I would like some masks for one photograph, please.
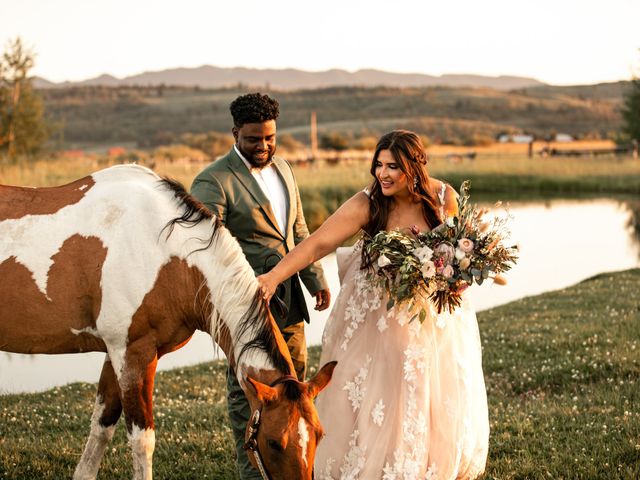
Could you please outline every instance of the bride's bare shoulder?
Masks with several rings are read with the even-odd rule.
[[[429,180],[429,188],[430,192],[435,199],[436,197],[442,206],[443,204],[445,212],[449,215],[454,215],[457,211],[457,202],[458,194],[454,188],[450,184],[432,177]]]

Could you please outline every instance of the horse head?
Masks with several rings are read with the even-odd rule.
[[[246,391],[252,412],[245,436],[245,448],[252,463],[266,480],[286,479],[299,480],[311,480],[313,473],[313,466],[316,448],[323,435],[323,431],[313,402],[316,396],[329,382],[337,362],[333,361],[324,365],[312,379],[306,382],[299,382],[295,376],[286,375],[277,379],[269,385],[247,376]]]

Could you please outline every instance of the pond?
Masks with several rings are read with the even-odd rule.
[[[469,293],[478,311],[524,297],[568,286],[601,272],[627,269],[640,266],[640,244],[637,231],[632,225],[640,225],[640,206],[635,202],[607,199],[563,200],[512,202],[510,212],[513,217],[511,224],[512,239],[520,245],[520,259],[516,267],[507,274],[509,283],[505,286],[488,285],[470,288]],[[97,382],[104,357],[103,352],[72,355],[23,355],[0,352],[0,394],[40,391],[75,381]],[[159,369],[164,370],[207,361],[220,356],[208,335],[198,332],[186,347],[159,360]],[[307,327],[307,338],[310,345],[319,344],[329,311],[316,312],[311,309],[312,321]],[[339,288],[335,256],[331,254],[322,261],[335,300]],[[307,301],[311,306],[312,300],[308,296]]]

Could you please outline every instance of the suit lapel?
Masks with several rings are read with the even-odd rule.
[[[236,153],[232,147],[229,157],[229,163],[228,168],[236,177],[258,204],[263,212],[266,218],[274,229],[284,238],[285,234],[280,231],[273,210],[269,201],[259,184],[240,157]]]
[[[284,160],[274,156],[273,162],[278,174],[284,183],[288,202],[288,211],[286,224],[285,237],[289,231],[295,218],[295,200],[296,202],[295,193],[295,181],[292,175],[291,170]]]

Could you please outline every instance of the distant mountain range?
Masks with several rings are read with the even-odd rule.
[[[319,72],[312,72],[294,69],[273,69],[223,68],[212,66],[203,66],[195,68],[178,68],[138,74],[120,79],[106,74],[85,81],[55,83],[39,77],[34,78],[35,88],[62,88],[74,86],[114,86],[137,85],[147,86],[151,85],[196,86],[203,88],[219,88],[235,86],[239,84],[267,89],[282,90],[294,90],[323,88],[335,86],[365,86],[413,87],[434,86],[463,87],[486,87],[498,90],[508,90],[546,85],[544,83],[532,78],[512,76],[502,76],[494,77],[478,75],[448,74],[440,76],[412,73],[397,73],[368,69],[349,72],[345,70],[335,69]]]

